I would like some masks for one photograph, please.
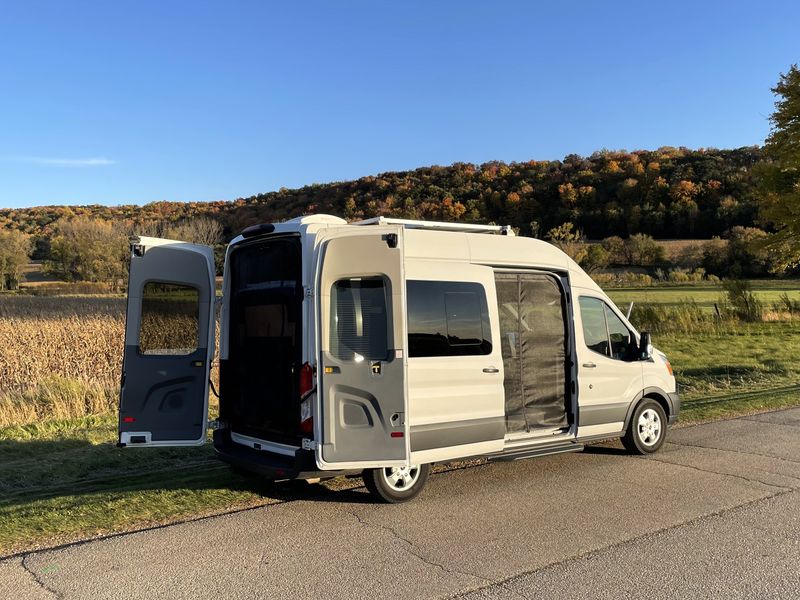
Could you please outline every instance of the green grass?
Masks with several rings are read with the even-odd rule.
[[[721,284],[696,283],[698,284],[668,285],[653,287],[608,288],[605,292],[624,312],[631,301],[640,304],[650,303],[673,306],[684,304],[688,300],[692,300],[704,309],[712,310],[715,303],[719,304],[724,295]],[[755,295],[768,307],[778,303],[782,294],[787,294],[792,300],[800,301],[800,280],[751,280],[751,284]]]
[[[210,444],[200,448],[170,449],[121,449],[116,447],[116,418],[111,415],[1,429],[0,435],[0,556],[22,550],[162,523],[205,514],[273,503],[287,498],[292,489],[285,486],[269,486],[262,480],[242,477],[231,472],[226,465],[215,459]]]

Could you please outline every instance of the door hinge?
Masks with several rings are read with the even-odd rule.
[[[303,451],[304,450],[316,450],[319,446],[318,442],[304,438],[301,443]]]
[[[313,289],[313,287],[309,286],[304,286],[304,297],[309,298],[313,298],[314,294]]]
[[[215,305],[218,307],[222,305],[224,300],[224,296],[220,295],[215,297]]]
[[[212,430],[221,430],[228,429],[229,427],[227,422],[217,419],[208,421],[208,428]]]

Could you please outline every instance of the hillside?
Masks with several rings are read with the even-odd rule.
[[[457,163],[446,167],[434,166],[401,172],[389,172],[352,181],[310,185],[297,189],[285,189],[231,201],[201,202],[156,202],[141,206],[57,206],[0,210],[0,226],[30,233],[42,241],[49,237],[58,218],[88,216],[113,221],[131,229],[154,223],[172,223],[199,216],[209,216],[221,221],[228,237],[254,222],[284,220],[304,213],[321,212],[337,214],[352,219],[383,215],[412,218],[510,223],[526,234],[542,236],[551,228],[570,220],[591,239],[642,232],[658,238],[707,238],[722,234],[734,225],[754,226],[756,210],[752,167],[762,158],[760,147],[745,147],[731,150],[671,148],[667,147],[652,151],[600,151],[587,158],[571,154],[560,161],[491,162],[480,165]]]

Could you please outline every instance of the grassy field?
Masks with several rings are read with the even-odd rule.
[[[0,296],[0,529],[0,555],[174,521],[289,500],[307,494],[306,485],[271,485],[231,473],[225,465],[213,458],[211,446],[189,449],[117,449],[115,408],[121,355],[124,300],[96,298],[21,298]],[[726,321],[705,332],[679,331],[654,335],[654,344],[669,356],[681,385],[684,402],[683,422],[692,422],[800,404],[800,375],[793,363],[800,350],[800,319],[750,324]],[[720,297],[721,291],[701,286],[611,291],[612,297],[620,303],[619,294],[626,294],[640,304],[664,289],[682,298]],[[757,292],[800,294],[799,282],[764,285]],[[335,480],[320,487],[320,493],[357,486],[359,480]]]
[[[715,303],[720,304],[723,300],[723,292],[720,285],[698,284],[691,285],[663,285],[645,288],[638,287],[626,288],[613,288],[606,291],[616,304],[625,310],[631,301],[639,304],[648,303],[673,306],[679,306],[689,300],[712,312]],[[751,283],[755,296],[764,303],[767,308],[780,303],[781,296],[785,294],[793,301],[800,301],[800,281],[794,280],[753,280]]]

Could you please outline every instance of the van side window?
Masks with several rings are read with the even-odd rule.
[[[199,293],[197,289],[190,286],[152,281],[145,284],[142,291],[140,328],[139,335],[139,353],[143,355],[189,355],[198,349],[199,326]]]
[[[330,352],[339,359],[360,361],[365,359],[386,360],[388,353],[388,326],[387,305],[384,280],[376,278],[338,280],[333,286],[331,295],[330,344]]]
[[[635,357],[631,332],[618,316],[611,309],[607,304],[598,298],[586,297],[580,297],[579,301],[585,342],[589,349],[617,360],[631,360]]]
[[[408,280],[407,285],[408,332],[409,357],[469,356],[490,354],[492,347],[486,293],[482,284],[469,282],[423,281]]]

